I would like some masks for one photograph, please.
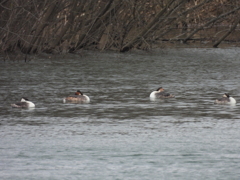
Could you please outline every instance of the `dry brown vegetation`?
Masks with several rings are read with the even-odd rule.
[[[0,52],[11,52],[18,51],[27,54],[46,52],[47,53],[62,53],[75,52],[81,49],[115,50],[122,52],[128,51],[134,48],[145,49],[149,49],[162,42],[182,42],[186,43],[190,41],[211,41],[213,47],[217,47],[223,40],[239,41],[240,39],[238,35],[239,31],[238,27],[240,19],[240,0],[90,0],[86,1],[78,0],[51,0],[53,1],[45,0],[1,0],[0,5]],[[236,35],[231,37],[234,33]]]

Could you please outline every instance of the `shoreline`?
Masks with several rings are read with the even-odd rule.
[[[64,52],[56,53],[48,53],[44,52],[33,54],[27,54],[27,55],[23,53],[19,50],[19,51],[4,53],[0,53],[0,60],[3,61],[24,61],[26,62],[39,57],[43,57],[47,59],[50,59],[56,56],[63,56],[76,55],[83,56],[89,52],[113,52],[121,54],[135,52],[137,51],[142,52],[151,52],[151,50],[156,51],[154,50],[168,49],[172,49],[177,48],[175,49],[187,48],[191,49],[192,48],[197,48],[201,49],[202,48],[217,49],[236,48],[240,48],[240,42],[224,41],[217,47],[213,47],[214,42],[212,42],[208,40],[204,41],[190,40],[186,43],[182,43],[181,41],[158,41],[158,42],[151,45],[152,46],[145,49],[142,49],[134,48],[130,51],[126,52],[121,52],[115,49],[102,50],[96,49],[80,49],[74,52],[70,52],[62,53]]]

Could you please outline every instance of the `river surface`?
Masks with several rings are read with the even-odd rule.
[[[55,56],[42,56],[28,62],[20,61],[0,61],[0,78],[0,178],[6,180],[43,180],[47,179],[56,180],[62,179],[101,180],[157,180],[161,179],[172,180],[221,180],[240,180],[240,105],[214,105],[214,100],[221,97],[225,93],[229,93],[240,103],[240,48],[216,49],[203,49],[166,49],[147,52],[134,52],[121,54],[112,52],[85,52],[81,55]],[[62,98],[80,90],[91,98],[90,104],[79,104],[63,103]],[[174,94],[176,98],[156,101],[150,101],[149,96],[151,92],[161,86],[168,92]],[[11,108],[10,104],[19,101],[22,97],[26,97],[37,105],[35,109],[23,109]]]

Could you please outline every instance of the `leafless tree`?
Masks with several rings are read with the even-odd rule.
[[[50,53],[62,53],[75,52],[81,49],[114,50],[123,52],[128,51],[134,48],[145,49],[151,48],[153,44],[157,44],[168,41],[176,42],[181,41],[186,43],[193,40],[197,41],[206,40],[211,41],[213,47],[218,47],[221,42],[228,39],[234,38],[234,33],[238,33],[240,3],[238,0],[97,0],[88,0],[90,1],[74,0],[70,1],[64,0],[43,1],[33,0],[2,0],[0,3],[0,53],[18,52],[24,54],[28,54],[45,52]]]

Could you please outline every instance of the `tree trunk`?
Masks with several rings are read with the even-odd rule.
[[[235,30],[240,21],[240,17],[235,23],[230,29],[230,30],[223,35],[213,46],[215,48],[217,48],[220,43],[229,35]]]
[[[33,52],[36,48],[37,46],[36,42],[39,38],[41,34],[44,29],[48,24],[48,20],[53,12],[55,7],[57,3],[58,2],[51,2],[50,6],[48,8],[45,13],[43,17],[40,21],[36,29],[36,32],[33,28],[33,31],[35,31],[35,33],[34,33],[27,50],[27,53]]]
[[[78,13],[81,8],[81,6],[77,4],[79,2],[75,1],[73,1],[71,6],[68,18],[67,19],[67,23],[62,27],[61,25],[61,28],[60,33],[57,34],[56,39],[51,42],[50,45],[50,49],[51,49],[58,45],[62,39],[62,38],[71,27],[73,26],[75,17],[77,13]]]
[[[165,20],[164,19],[160,19],[172,4],[175,0],[169,0],[168,3],[156,16],[145,28],[144,26],[144,29],[134,37],[125,45],[121,48],[120,52],[123,52],[128,51],[133,48],[133,47],[137,40],[147,34],[152,28],[156,26],[156,24],[158,24]]]
[[[91,26],[87,29],[82,31],[80,36],[79,37],[77,46],[79,47],[80,46],[85,43],[87,42],[84,42],[85,39],[89,34],[96,33],[96,30],[99,31],[100,27],[104,27],[104,30],[108,25],[108,20],[115,11],[117,11],[117,9],[121,7],[120,6],[121,1],[117,3],[112,7],[111,6],[114,1],[115,0],[112,0],[108,2],[108,3],[105,7],[95,19],[91,22]]]
[[[203,28],[208,26],[216,21],[229,15],[240,9],[240,7],[238,7],[230,11],[215,18],[207,22],[206,23],[195,30],[186,38],[182,41],[185,43],[195,34],[199,31],[203,29]]]
[[[173,27],[169,29],[165,29],[158,37],[159,38],[164,37],[162,36],[166,35],[169,31],[170,33],[173,28],[174,30],[173,26],[176,26],[175,22],[174,25],[173,22],[177,20],[182,21],[184,21],[184,17],[186,17],[186,15],[190,13],[199,8],[205,4],[211,2],[209,1],[214,1],[212,0],[206,0],[196,5],[191,8],[184,11],[177,16],[176,16],[172,18],[170,18],[170,19],[166,24],[165,22],[165,26],[167,26],[167,24],[173,25],[172,26]],[[188,32],[184,32],[181,36],[185,35]]]

